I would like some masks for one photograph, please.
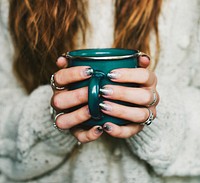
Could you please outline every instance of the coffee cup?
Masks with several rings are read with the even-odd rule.
[[[137,84],[124,83],[120,83],[114,82],[110,80],[109,74],[112,70],[120,68],[138,68],[138,58],[141,54],[141,52],[137,50],[126,49],[116,48],[101,48],[99,49],[84,49],[71,51],[66,54],[66,58],[68,59],[69,63],[69,67],[82,66],[87,66],[91,67],[92,71],[92,75],[89,79],[82,81],[74,83],[68,86],[68,90],[72,90],[87,86],[88,88],[88,101],[89,111],[91,115],[91,119],[87,120],[88,121],[82,123],[80,127],[91,127],[97,125],[103,126],[105,122],[111,122],[118,125],[125,125],[131,122],[126,120],[114,117],[108,115],[103,113],[99,104],[106,100],[102,96],[100,90],[102,88],[106,85],[120,85],[130,87],[137,87]],[[110,100],[110,101],[124,105],[129,106],[134,105],[126,102]],[[74,110],[82,106],[71,109]]]

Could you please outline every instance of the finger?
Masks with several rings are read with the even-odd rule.
[[[55,123],[57,127],[64,130],[65,129],[69,129],[85,121],[86,121],[91,118],[90,114],[89,113],[88,106],[85,106],[72,112],[60,115],[56,118]]]
[[[139,60],[139,67],[146,68],[150,65],[150,61],[149,57],[148,57],[144,55],[142,56],[140,56],[138,60]]]
[[[100,105],[102,112],[108,115],[119,118],[132,122],[137,123],[144,123],[149,117],[149,112],[148,108],[136,107],[131,107],[118,104],[106,101],[102,102],[104,103],[100,103]],[[154,119],[156,116],[156,111],[155,106],[153,106],[150,108],[153,113]]]
[[[56,62],[56,65],[60,68],[66,68],[68,66],[68,62],[66,58],[62,56],[58,58]]]
[[[90,67],[86,66],[77,66],[75,67],[68,68],[66,69],[62,69],[57,72],[54,75],[54,79],[57,87],[58,86],[64,86],[74,82],[80,81],[86,79],[90,77],[93,71]]]
[[[88,130],[78,129],[74,129],[72,130],[72,134],[76,137],[79,142],[84,143],[90,142],[96,140],[101,136],[103,132],[103,128],[100,126],[96,126],[92,127],[92,128]]]
[[[65,90],[61,92],[54,93],[53,98],[52,96],[51,106],[58,110],[61,110],[66,109],[86,103],[88,100],[88,88],[86,87],[82,87],[84,88],[81,88],[69,91]]]
[[[103,127],[104,131],[108,133],[110,135],[117,138],[127,138],[131,137],[136,134],[140,132],[144,127],[144,125],[129,124],[125,126],[119,126],[109,122],[108,122],[106,123],[105,123]]]
[[[153,91],[155,91],[156,98],[157,100],[156,102],[158,102],[158,98],[159,98],[157,93],[155,89],[149,88],[144,88],[128,87],[116,85],[105,85],[103,89],[100,89],[101,92],[104,98],[108,98],[114,100],[118,100],[131,103],[140,105],[144,106],[148,106],[150,104],[155,100],[154,97],[155,97]]]
[[[134,83],[141,84],[145,86],[150,86],[154,84],[155,85],[157,81],[156,75],[152,72],[147,69],[141,68],[128,69],[127,67],[126,69],[122,68],[124,69],[116,69],[108,73],[108,77],[113,81],[115,82],[126,83]]]

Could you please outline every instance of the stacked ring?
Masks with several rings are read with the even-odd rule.
[[[152,89],[153,97],[153,101],[147,106],[153,106],[157,101],[157,96],[155,91],[153,90]]]
[[[50,83],[53,90],[64,90],[66,88],[64,87],[60,87],[56,86],[54,78],[54,74],[51,76]]]
[[[147,108],[149,112],[149,116],[147,120],[144,122],[140,124],[142,125],[150,125],[152,122],[154,118],[153,113],[149,108]]]

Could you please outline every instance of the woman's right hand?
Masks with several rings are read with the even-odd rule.
[[[87,87],[83,87],[83,88],[76,89],[74,90],[70,90],[70,91],[66,89],[62,90],[54,90],[54,93],[51,100],[51,104],[54,109],[60,114],[55,120],[55,125],[60,129],[67,130],[68,128],[75,137],[76,137],[79,142],[84,143],[89,142],[95,140],[99,138],[103,132],[103,130],[101,126],[95,126],[88,130],[77,128],[77,124],[78,125],[82,123],[91,118],[88,107],[88,105],[84,105],[84,106],[74,111],[67,113],[61,114],[62,112],[79,105],[87,104],[88,100],[88,91]],[[55,85],[59,87],[67,86],[68,85],[75,82],[87,79],[91,76],[91,70],[89,67],[85,66],[76,66],[78,67],[64,68],[60,69],[59,71],[54,74],[54,77]],[[59,58],[57,63],[61,63],[59,61],[59,59],[61,60],[65,58]],[[67,63],[66,60],[65,63]],[[67,66],[62,66],[65,67]]]

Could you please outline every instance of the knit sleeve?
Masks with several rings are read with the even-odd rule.
[[[174,47],[173,44],[178,44],[174,41],[169,43],[169,53],[166,57],[166,61],[160,69],[158,80],[158,89],[161,99],[160,103],[157,107],[157,117],[150,126],[145,126],[143,130],[138,134],[126,140],[132,152],[141,159],[146,161],[153,169],[157,174],[165,176],[200,176],[200,158],[199,154],[200,150],[200,111],[200,81],[199,77],[200,69],[200,55],[199,50],[200,48],[198,23],[200,19],[198,11],[199,2],[197,6],[193,6],[194,12],[199,17],[191,21],[192,26],[190,32],[188,30],[188,34],[182,34],[180,30],[176,32],[174,31],[177,38],[180,42],[182,47]],[[183,35],[188,36],[187,42]],[[186,31],[188,27],[183,30],[181,25],[181,30]],[[177,32],[181,35],[179,40]],[[189,4],[186,0],[184,4]],[[184,20],[183,23],[188,20]],[[171,59],[173,63],[169,61]],[[176,68],[173,69],[174,65]],[[175,48],[175,50],[170,49]],[[167,67],[172,69],[167,69]]]
[[[76,139],[71,135],[69,131],[62,133],[54,128],[53,127],[53,123],[51,119],[49,111],[50,99],[52,95],[52,91],[49,85],[41,86],[36,89],[29,95],[24,92],[22,88],[16,80],[12,72],[12,49],[11,42],[8,35],[6,26],[0,25],[0,48],[1,52],[0,57],[0,117],[0,172],[11,179],[18,181],[31,179],[42,175],[59,167],[69,156],[76,143]]]

